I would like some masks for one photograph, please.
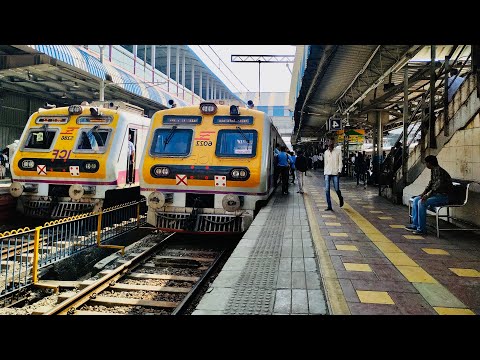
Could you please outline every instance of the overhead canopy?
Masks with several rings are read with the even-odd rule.
[[[295,122],[293,142],[298,138],[321,137],[326,131],[326,122],[332,115],[344,119],[348,116],[349,124],[370,131],[374,124],[367,122],[367,113],[371,111],[384,110],[390,112],[392,125],[402,114],[403,88],[404,72],[400,71],[408,62],[408,98],[413,99],[421,95],[429,87],[430,46],[414,45],[314,45],[307,47],[304,56],[306,60],[302,75],[301,63],[297,64],[298,80],[298,94],[295,104],[294,118]],[[470,51],[469,46],[442,46],[435,46],[436,59],[444,59],[447,54],[451,59],[466,58]]]

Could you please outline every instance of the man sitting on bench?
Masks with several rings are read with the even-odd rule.
[[[421,195],[414,197],[412,205],[412,224],[406,226],[405,228],[415,234],[426,234],[426,217],[427,209],[430,205],[432,207],[449,204],[448,193],[451,192],[453,186],[451,177],[446,170],[439,166],[437,158],[433,155],[425,156],[425,162],[428,169],[431,169],[431,179],[427,186]]]

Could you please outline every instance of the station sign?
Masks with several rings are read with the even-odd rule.
[[[341,118],[331,117],[328,120],[328,131],[335,131],[342,130],[343,128],[342,120]]]

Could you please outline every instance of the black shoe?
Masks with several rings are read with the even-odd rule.
[[[339,199],[340,203],[340,207],[343,207],[344,203],[344,201],[343,196],[340,196]]]
[[[333,211],[333,209],[329,207],[328,206],[325,210],[324,208],[324,211]]]
[[[408,225],[404,227],[406,228],[405,229],[412,232],[415,231],[416,231],[416,227],[415,227],[412,225]]]

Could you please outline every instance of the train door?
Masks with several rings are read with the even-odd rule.
[[[127,166],[127,184],[131,184],[135,183],[135,170],[137,141],[137,129],[133,129],[129,128],[128,131],[128,148],[127,155],[128,153]]]

